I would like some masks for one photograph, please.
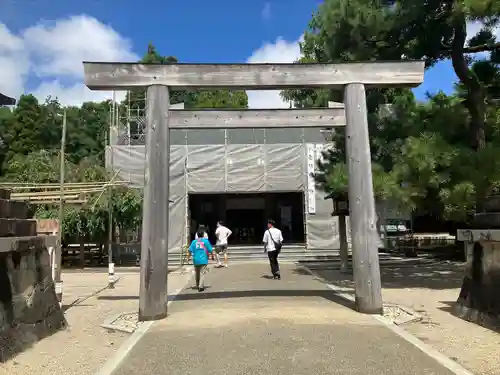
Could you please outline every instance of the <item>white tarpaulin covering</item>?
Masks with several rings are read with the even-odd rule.
[[[261,192],[294,191],[304,192],[307,199],[307,145],[304,138],[316,138],[311,141],[319,144],[322,136],[318,133],[312,136],[302,129],[283,129],[283,133],[277,134],[281,129],[274,130],[266,137],[260,136],[259,129],[253,130],[242,129],[237,131],[225,131],[211,130],[211,134],[188,135],[205,131],[179,132],[171,136],[170,197],[174,202],[170,204],[170,224],[169,247],[170,251],[178,251],[186,243],[187,199],[188,193]],[[315,213],[309,213],[306,200],[304,204],[305,209],[307,248],[312,249],[326,249],[339,248],[337,220],[331,216],[332,208],[331,200],[324,200],[325,192],[315,191]],[[109,146],[106,152],[107,165],[112,162],[114,171],[119,170],[119,178],[137,187],[143,187],[144,181],[145,146]],[[279,135],[293,138],[294,143],[271,143],[269,137],[279,139]],[[248,144],[234,144],[245,140],[249,140]],[[203,140],[210,141],[203,144]]]

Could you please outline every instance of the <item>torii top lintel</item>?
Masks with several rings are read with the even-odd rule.
[[[297,64],[299,63],[279,64],[151,64],[127,63],[84,62],[85,84],[92,90],[125,90],[154,85],[163,85],[179,89],[220,89],[225,88],[257,90],[274,90],[296,88],[319,88],[324,87],[341,89],[346,85],[352,83],[361,83],[368,87],[388,88],[393,87],[416,87],[423,82],[425,65],[423,61],[395,61],[391,62],[374,62]]]

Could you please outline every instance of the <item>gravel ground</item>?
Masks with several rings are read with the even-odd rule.
[[[459,294],[462,278],[463,264],[454,262],[441,262],[430,266],[404,267],[385,267],[381,269],[383,288],[383,296],[384,302],[409,308],[422,316],[422,321],[403,324],[401,327],[441,352],[448,357],[458,362],[476,375],[500,375],[500,334],[472,323],[467,322],[451,314],[451,309]],[[323,269],[319,268],[311,270],[330,283],[353,293],[353,284],[351,278],[331,269]]]
[[[65,313],[69,326],[68,330],[59,332],[39,342],[29,349],[1,366],[0,375],[52,375],[57,374],[66,375],[88,375],[95,374],[107,359],[111,357],[130,335],[118,331],[112,332],[99,326],[115,314],[132,312],[138,308],[139,272],[122,272],[118,270],[117,274],[121,277],[114,289],[107,289],[95,296],[85,299],[107,284],[107,274],[100,272],[68,273],[63,276],[64,286],[63,305],[70,305],[77,300],[82,301],[68,308]],[[172,293],[187,282],[191,274],[170,273],[169,278],[169,292]]]
[[[410,320],[418,318],[420,315],[415,312],[415,314],[411,313],[407,310],[395,305],[385,305],[383,311],[383,315],[394,323],[398,325],[404,324],[405,322],[409,322]]]

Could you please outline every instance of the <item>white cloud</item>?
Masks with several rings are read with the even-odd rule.
[[[271,3],[267,2],[266,2],[261,12],[261,16],[263,20],[269,20],[271,16]]]
[[[139,58],[132,50],[131,43],[110,27],[101,23],[93,17],[82,15],[65,18],[47,23],[40,23],[26,29],[15,35],[7,29],[6,25],[0,24],[0,92],[16,97],[25,91],[33,92],[40,100],[44,100],[49,95],[56,97],[64,104],[78,105],[85,101],[100,100],[113,97],[110,92],[92,92],[83,85],[83,70],[82,61],[86,60],[103,61],[135,61]],[[37,87],[28,89],[27,84],[27,77],[31,74],[40,79],[40,83]],[[125,93],[117,93],[117,99],[122,99]]]
[[[24,48],[24,43],[21,37],[13,35],[5,25],[0,24],[0,92],[9,95],[17,95],[22,91],[29,68],[29,60]]]
[[[248,63],[291,63],[297,60],[300,56],[300,50],[299,43],[302,39],[302,37],[294,41],[287,41],[282,38],[278,38],[274,43],[264,43],[259,49],[255,50],[247,60]],[[281,99],[279,91],[247,91],[249,104],[249,108],[288,108],[289,104]]]
[[[86,16],[75,16],[67,19],[59,20],[53,23],[46,24],[42,23],[27,29],[23,33],[26,48],[30,51],[33,59],[37,62],[35,71],[38,76],[57,76],[66,75],[79,78],[83,75],[82,61],[86,60],[105,61],[132,61],[137,60],[137,56],[131,51],[131,45],[129,41],[121,36],[109,26],[104,25],[94,18]]]

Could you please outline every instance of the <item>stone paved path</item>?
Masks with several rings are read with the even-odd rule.
[[[450,371],[371,317],[357,313],[324,285],[292,264],[282,265],[283,280],[267,279],[268,265],[262,263],[237,265],[224,269],[211,269],[207,277],[208,288],[202,293],[188,287],[171,305],[168,318],[153,325],[132,350],[113,375],[130,375],[134,374],[156,375],[160,374],[179,375],[191,374],[216,375],[254,374],[258,375],[277,374],[310,375],[314,374],[373,375],[451,375]]]

